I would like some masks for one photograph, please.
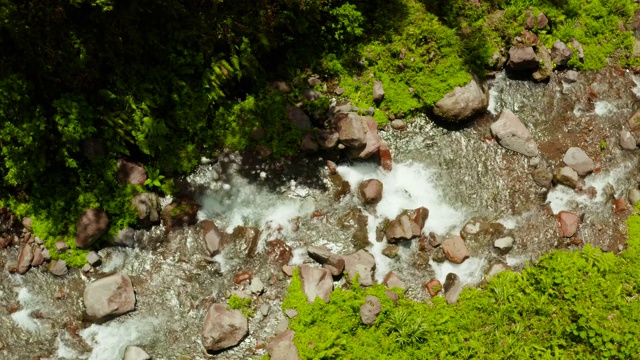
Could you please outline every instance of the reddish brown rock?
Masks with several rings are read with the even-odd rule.
[[[134,310],[136,302],[133,286],[128,276],[122,273],[117,273],[101,278],[90,283],[85,287],[83,299],[88,317],[93,320],[98,320],[124,314]]]
[[[330,175],[334,175],[337,174],[337,166],[333,161],[329,160],[327,160],[326,163],[326,165]]]
[[[431,280],[425,284],[425,287],[431,297],[437,296],[442,290],[442,285],[439,280],[435,279]]]
[[[77,247],[82,249],[90,246],[106,231],[109,221],[107,214],[101,209],[97,208],[93,208],[85,211],[76,224],[76,231],[77,233],[75,241]]]
[[[251,281],[253,277],[252,276],[252,272],[248,271],[245,271],[237,273],[234,276],[234,283],[236,284],[240,284],[245,281]]]
[[[332,276],[339,276],[343,273],[345,266],[345,262],[342,256],[333,253],[329,251],[326,247],[322,246],[310,246],[307,250],[309,256],[316,261],[321,264],[323,267],[331,272]]]
[[[460,264],[464,261],[471,256],[470,252],[467,247],[464,240],[458,236],[454,236],[444,241],[441,246],[445,256],[448,260],[456,264]]]
[[[387,143],[383,141],[380,147],[379,152],[379,156],[380,166],[386,171],[391,171],[392,169],[392,158],[391,154],[390,149]]]
[[[300,360],[297,349],[293,341],[295,332],[291,330],[286,330],[275,337],[271,340],[267,346],[267,351],[269,355],[271,360]]]
[[[406,285],[405,284],[395,273],[391,272],[389,272],[385,277],[383,280],[383,284],[389,288],[397,287],[402,289],[406,289]]]
[[[201,224],[205,247],[206,251],[209,256],[215,256],[219,254],[223,247],[225,243],[227,235],[217,227],[213,221],[209,220],[203,220]]]
[[[31,265],[34,258],[34,251],[32,245],[27,242],[25,242],[22,247],[18,256],[17,271],[20,274],[25,274],[29,269]]]
[[[359,186],[359,192],[361,197],[366,205],[377,205],[380,201],[382,197],[383,191],[383,184],[379,180],[375,179],[369,179],[362,182]]]
[[[307,298],[309,303],[313,303],[317,297],[318,297],[328,303],[330,296],[333,289],[333,279],[329,270],[322,268],[313,268],[305,265],[299,266],[299,271],[303,286],[303,290]]]
[[[356,148],[364,147],[366,144],[366,138],[365,127],[364,127],[360,116],[355,113],[351,112],[349,113],[338,113],[335,117],[335,122],[338,132],[340,142],[349,147]]]
[[[256,254],[259,241],[260,233],[260,229],[256,227],[238,226],[233,231],[231,235],[231,239],[235,246],[237,246],[241,252],[245,254],[249,257],[254,257]]]
[[[382,308],[380,301],[377,297],[372,295],[365,296],[365,303],[361,306],[359,311],[361,320],[364,324],[369,325],[373,324],[377,319],[378,314],[381,312]]]
[[[358,156],[363,159],[367,158],[374,154],[378,152],[382,144],[382,141],[378,133],[377,126],[377,122],[371,116],[366,116],[361,118],[364,126],[365,134],[365,140],[366,144],[364,149]]]
[[[32,267],[36,267],[41,265],[44,261],[44,257],[41,249],[40,248],[36,248],[34,252],[34,256],[32,261],[31,264]]]
[[[282,240],[278,239],[276,240],[268,241],[266,244],[266,248],[267,254],[269,258],[270,263],[274,263],[280,266],[286,264],[291,260],[292,256],[292,251],[291,247]]]
[[[178,198],[168,205],[164,207],[161,214],[161,218],[167,232],[175,231],[178,228],[193,225],[197,223],[197,214],[200,208],[196,201],[190,198]]]
[[[207,351],[217,352],[237,345],[248,335],[248,320],[240,310],[229,310],[225,304],[212,304],[208,311],[204,321],[202,333],[202,337],[203,345]]]
[[[566,237],[572,237],[577,231],[580,222],[580,218],[575,214],[570,212],[564,211],[558,212],[557,218],[559,222],[560,228],[561,236]]]
[[[412,211],[406,210],[404,211],[393,220],[388,223],[385,233],[387,239],[391,244],[403,240],[408,240],[420,236],[429,214],[428,209],[421,207]]]
[[[117,180],[121,183],[127,183],[135,185],[143,185],[147,179],[147,175],[146,171],[143,166],[126,160],[121,159],[117,161],[118,168],[116,176]]]
[[[614,212],[616,213],[620,213],[625,211],[629,209],[629,208],[626,201],[623,196],[623,198],[615,199],[613,204],[614,206]]]
[[[370,253],[365,250],[360,250],[357,252],[343,257],[345,264],[345,270],[347,273],[349,282],[359,274],[359,281],[360,285],[365,287],[372,286],[374,282],[374,272],[376,265],[374,257]]]

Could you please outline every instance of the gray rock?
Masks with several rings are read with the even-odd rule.
[[[287,317],[291,319],[296,317],[298,314],[298,312],[294,309],[285,309],[285,313],[287,316]]]
[[[63,260],[59,260],[52,262],[49,266],[49,272],[54,275],[57,276],[64,276],[68,274],[68,269],[65,261]]]
[[[151,356],[142,349],[139,347],[129,345],[126,349],[124,355],[123,360],[150,360]]]
[[[274,81],[271,85],[271,89],[281,92],[286,94],[291,93],[292,89],[291,89],[290,85],[283,81]]]
[[[357,252],[343,257],[345,264],[345,270],[348,274],[348,281],[351,281],[359,273],[359,281],[360,285],[365,287],[372,286],[374,282],[374,271],[376,266],[374,257],[370,253],[365,250],[360,250]]]
[[[501,262],[496,262],[491,264],[488,268],[485,273],[485,277],[491,277],[505,271],[510,271],[511,269],[508,265]]]
[[[378,81],[374,81],[373,96],[373,101],[377,103],[381,102],[383,99],[385,94],[384,91],[382,82]]]
[[[630,133],[632,132],[625,130],[621,130],[619,136],[620,134],[620,145],[622,149],[627,150],[634,150],[636,147],[636,141],[635,137]]]
[[[201,223],[202,230],[206,251],[209,256],[215,256],[219,254],[224,246],[227,238],[227,234],[218,228],[213,221],[209,220],[203,220]]]
[[[109,221],[107,214],[101,209],[97,208],[93,208],[85,211],[77,222],[76,227],[76,233],[77,231],[75,242],[77,247],[83,249],[88,247],[91,245],[106,231]]]
[[[54,245],[54,249],[55,248],[57,253],[61,253],[69,249],[69,246],[64,241],[60,240],[61,241],[57,241]]]
[[[339,96],[343,95],[345,91],[345,89],[341,87],[339,87],[334,90],[334,93]]]
[[[209,308],[203,324],[202,337],[203,346],[206,350],[214,352],[226,349],[238,345],[248,334],[248,320],[240,310],[228,310],[226,304],[213,304]]]
[[[573,70],[568,70],[564,75],[564,81],[566,81],[568,83],[574,83],[578,81],[579,74],[577,71]]]
[[[459,276],[454,273],[449,273],[446,277],[445,282],[443,286],[444,290],[445,298],[448,304],[452,304],[456,303],[458,298],[462,291],[462,285],[460,281]]]
[[[381,312],[382,308],[381,304],[378,298],[372,295],[365,296],[365,303],[361,306],[359,311],[361,319],[364,324],[369,325],[373,324],[376,320],[379,313]]]
[[[579,177],[577,172],[568,166],[564,166],[556,169],[554,176],[554,181],[555,183],[564,185],[572,188],[576,188],[579,180]]]
[[[309,116],[301,109],[295,106],[287,105],[286,110],[289,121],[295,126],[299,129],[307,129],[311,127],[311,122]]]
[[[139,222],[145,226],[160,223],[160,214],[161,208],[160,199],[158,195],[152,192],[137,194],[131,201],[132,206],[137,210]]]
[[[540,60],[538,70],[532,74],[533,79],[537,81],[543,81],[549,79],[549,78],[553,72],[553,63],[550,52],[543,44],[539,44],[536,48],[536,54]]]
[[[253,277],[250,284],[250,291],[254,294],[259,295],[263,293],[264,289],[264,285],[261,280],[257,277]]]
[[[503,238],[496,239],[494,243],[494,247],[503,252],[507,252],[511,250],[513,247],[514,243],[514,239],[511,237],[503,237]]]
[[[523,70],[533,70],[538,68],[540,60],[531,46],[526,47],[513,47],[509,49],[509,59],[507,63],[507,66],[514,70],[518,71]]]
[[[34,259],[34,250],[31,244],[26,241],[22,246],[19,254],[18,259],[17,265],[19,274],[23,274],[27,273]]]
[[[591,173],[595,168],[595,164],[591,158],[581,149],[577,147],[572,147],[568,149],[563,158],[563,162],[568,166],[575,170],[580,176],[585,176]]]
[[[43,251],[42,249],[42,254],[43,258],[45,261],[49,261],[51,258],[51,257],[50,253],[48,249],[44,249]]]
[[[86,259],[89,264],[90,265],[95,267],[96,266],[100,265],[101,261],[102,261],[100,256],[94,251],[92,251],[88,253],[87,252]]]
[[[391,121],[391,127],[395,130],[400,130],[398,131],[404,130],[406,129],[406,125],[404,121],[399,119],[398,119]]]
[[[288,318],[285,317],[279,322],[275,330],[275,333],[278,334],[287,331],[287,330],[289,326],[289,322]]]
[[[267,346],[267,351],[270,357],[270,360],[300,360],[297,349],[293,341],[295,332],[291,330],[285,330],[271,340]]]
[[[308,79],[308,83],[310,87],[314,87],[322,84],[322,82],[319,78],[315,77],[311,77]]]
[[[374,107],[370,107],[364,112],[369,116],[374,116],[375,112],[375,108]]]
[[[452,92],[448,93],[440,100],[435,104],[433,110],[434,114],[443,119],[450,122],[461,122],[467,120],[480,113],[486,111],[488,104],[488,95],[479,84],[479,81],[474,78],[468,84],[463,87],[456,87]]]
[[[317,152],[319,148],[319,145],[314,134],[310,132],[306,132],[308,133],[303,134],[300,146],[300,149],[304,152],[310,153]]]
[[[636,188],[633,188],[629,190],[628,195],[628,199],[630,203],[634,206],[640,202],[640,190]]]
[[[136,302],[134,291],[131,281],[127,275],[122,273],[116,273],[96,280],[86,285],[83,295],[83,300],[88,317],[92,320],[101,320],[109,317],[121,315],[134,310]]]
[[[28,231],[32,231],[32,219],[29,217],[24,217],[22,220],[22,224],[24,228]]]
[[[303,290],[307,298],[309,303],[313,303],[317,297],[318,297],[328,303],[330,296],[333,289],[333,279],[329,270],[322,268],[313,268],[305,265],[299,266],[299,271],[303,286]]]
[[[559,66],[565,66],[570,59],[573,55],[573,50],[570,49],[565,43],[560,40],[556,40],[553,45],[551,52],[551,57],[553,62]]]
[[[266,316],[268,315],[270,310],[270,306],[267,304],[262,304],[259,309],[260,313],[264,316]]]
[[[538,151],[537,146],[529,131],[522,123],[517,116],[507,109],[504,109],[500,115],[497,121],[492,124],[490,128],[492,134],[497,140],[500,145],[507,149],[517,152],[526,156],[533,157],[538,155]]]
[[[83,273],[87,273],[91,271],[92,267],[90,264],[87,264],[83,265],[83,266],[81,270]]]
[[[315,90],[312,89],[308,89],[303,93],[303,97],[309,101],[314,101],[320,99],[322,96],[323,95],[319,92]]]
[[[584,51],[582,46],[576,39],[572,39],[570,42],[570,43],[573,48],[575,53],[578,57],[578,59],[582,62],[584,62]]]

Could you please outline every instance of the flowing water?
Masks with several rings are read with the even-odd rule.
[[[335,196],[337,183],[327,173],[320,158],[298,159],[294,162],[250,162],[238,154],[221,154],[215,163],[204,164],[186,180],[195,190],[202,207],[198,219],[211,219],[228,233],[238,226],[255,226],[261,229],[257,255],[249,258],[231,246],[212,259],[204,255],[201,232],[197,226],[165,235],[162,226],[137,234],[138,248],[102,248],[103,263],[99,272],[123,271],[131,276],[137,297],[136,311],[100,325],[83,321],[82,292],[86,284],[100,273],[87,276],[74,269],[65,279],[54,278],[37,268],[22,276],[9,274],[6,267],[17,257],[17,249],[6,249],[0,261],[3,269],[0,275],[0,359],[121,359],[127,345],[140,345],[156,359],[177,359],[182,355],[197,359],[208,358],[202,349],[200,334],[206,309],[213,302],[224,302],[233,291],[245,291],[246,285],[234,285],[233,274],[249,270],[265,284],[265,294],[253,298],[256,309],[265,303],[271,308],[266,316],[259,312],[250,321],[250,335],[237,347],[214,357],[222,359],[247,359],[264,355],[263,347],[284,318],[279,306],[286,293],[287,278],[265,253],[269,240],[281,239],[293,249],[290,264],[313,263],[306,254],[306,246],[322,245],[344,255],[365,247],[376,257],[376,278],[379,282],[392,270],[409,285],[408,296],[423,302],[428,297],[422,285],[434,277],[443,282],[449,272],[457,273],[465,285],[479,285],[488,266],[498,260],[516,269],[559,245],[560,240],[555,214],[564,209],[580,213],[583,217],[578,236],[583,241],[616,253],[624,248],[624,220],[628,213],[615,214],[611,203],[639,181],[639,150],[621,151],[617,145],[618,132],[630,114],[639,107],[640,81],[631,75],[610,69],[581,75],[578,82],[570,84],[555,76],[547,85],[511,80],[501,74],[491,81],[489,113],[470,126],[452,132],[423,117],[411,120],[406,131],[381,131],[381,135],[390,145],[394,159],[393,170],[388,173],[369,163],[339,163],[338,174],[350,184],[350,191],[340,198]],[[471,218],[501,223],[516,241],[509,255],[497,254],[489,245],[469,244],[473,255],[462,264],[438,263],[418,249],[417,241],[400,244],[398,257],[391,259],[381,253],[388,244],[376,241],[376,228],[386,219],[392,219],[403,210],[424,206],[430,210],[423,234],[434,233],[442,237],[456,235]],[[536,185],[531,178],[531,160],[500,147],[490,136],[489,127],[502,109],[511,109],[530,130],[540,149],[539,165],[554,169],[569,146],[581,146],[596,162],[600,170],[586,178],[583,188],[594,187],[595,195],[559,186],[549,191]],[[363,207],[357,195],[358,183],[374,177],[384,184],[383,200],[375,207]]]

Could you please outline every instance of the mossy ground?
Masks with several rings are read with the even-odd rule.
[[[640,349],[640,203],[627,223],[629,230],[629,249],[617,256],[586,245],[581,251],[554,251],[541,257],[535,264],[524,269],[522,273],[504,272],[489,280],[488,284],[479,289],[466,287],[456,304],[448,305],[442,296],[431,298],[431,303],[400,299],[396,307],[384,294],[384,289],[380,284],[364,290],[357,286],[349,290],[335,289],[328,304],[317,298],[313,304],[307,304],[297,273],[293,278],[283,308],[295,308],[299,315],[290,321],[290,329],[295,331],[295,343],[302,359],[560,359],[635,359]],[[362,325],[358,312],[365,295],[377,295],[382,303],[382,310],[373,326]]]

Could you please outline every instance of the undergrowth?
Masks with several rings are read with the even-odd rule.
[[[618,256],[587,245],[580,251],[554,251],[541,257],[535,264],[524,269],[522,273],[504,272],[492,278],[481,289],[465,288],[456,304],[448,305],[442,296],[432,297],[432,304],[407,300],[401,295],[397,306],[384,294],[385,288],[379,284],[365,290],[355,286],[348,290],[334,289],[328,304],[317,298],[313,304],[307,304],[298,273],[294,275],[282,308],[295,308],[299,315],[290,320],[290,329],[295,331],[294,341],[303,359],[504,359],[635,359],[640,350],[640,232],[640,203],[627,223],[629,231],[628,249]],[[366,295],[375,295],[381,300],[382,310],[374,324],[370,326],[361,323],[358,311]]]

